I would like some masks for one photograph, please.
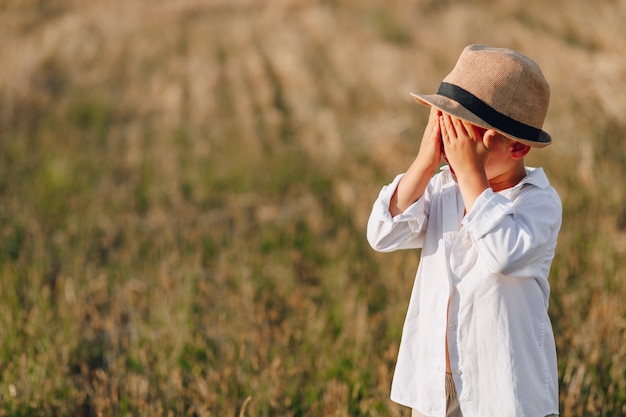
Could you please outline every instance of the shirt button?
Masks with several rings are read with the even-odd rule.
[[[461,375],[461,370],[459,369],[457,369],[452,372],[456,375]]]
[[[454,331],[456,328],[455,324],[452,324],[452,323],[448,325],[448,329],[452,331]]]

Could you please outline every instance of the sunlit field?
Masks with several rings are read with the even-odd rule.
[[[365,239],[365,223],[380,188],[409,165],[417,151],[429,111],[413,102],[409,92],[433,93],[467,44],[483,43],[514,48],[536,59],[553,89],[546,129],[555,138],[552,147],[531,151],[526,164],[544,167],[564,203],[563,227],[550,279],[552,287],[550,308],[559,354],[560,399],[562,416],[626,416],[626,24],[626,1],[528,1],[340,0],[90,0],[3,0],[0,7],[0,416],[410,416],[409,410],[387,399],[401,332],[419,253],[408,251],[384,255],[372,252]]]

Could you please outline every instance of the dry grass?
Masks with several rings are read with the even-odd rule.
[[[388,401],[389,386],[417,255],[411,252],[380,256],[367,247],[363,229],[378,188],[407,166],[416,150],[428,112],[411,102],[408,91],[433,92],[466,43],[488,43],[517,48],[538,60],[551,84],[554,98],[546,127],[556,144],[530,156],[529,165],[544,165],[565,202],[564,224],[553,272],[551,314],[557,335],[563,416],[626,415],[626,183],[626,112],[625,3],[607,0],[468,2],[349,0],[179,0],[79,1],[8,0],[0,3],[0,275],[0,415],[110,416],[114,415],[279,416],[408,415],[406,410]]]

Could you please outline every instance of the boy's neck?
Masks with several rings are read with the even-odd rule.
[[[494,192],[498,192],[506,189],[511,188],[518,184],[526,175],[526,170],[525,166],[522,162],[521,164],[516,164],[514,168],[500,175],[494,177],[488,180],[490,186]]]

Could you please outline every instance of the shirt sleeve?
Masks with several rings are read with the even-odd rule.
[[[392,183],[382,188],[377,199],[374,204],[370,215],[367,227],[367,239],[373,249],[380,252],[389,252],[401,249],[421,248],[423,244],[423,236],[428,222],[427,201],[430,184],[422,197],[407,208],[404,212],[392,217],[389,208],[391,199],[400,181],[404,174],[399,174]]]
[[[520,192],[519,196],[511,200],[488,189],[481,194],[463,221],[464,228],[477,251],[479,259],[484,262],[491,272],[503,274],[512,277],[523,277],[534,278],[547,275],[546,271],[553,257],[559,230],[561,225],[562,211],[561,203],[557,193],[552,187],[542,188],[527,184]]]

